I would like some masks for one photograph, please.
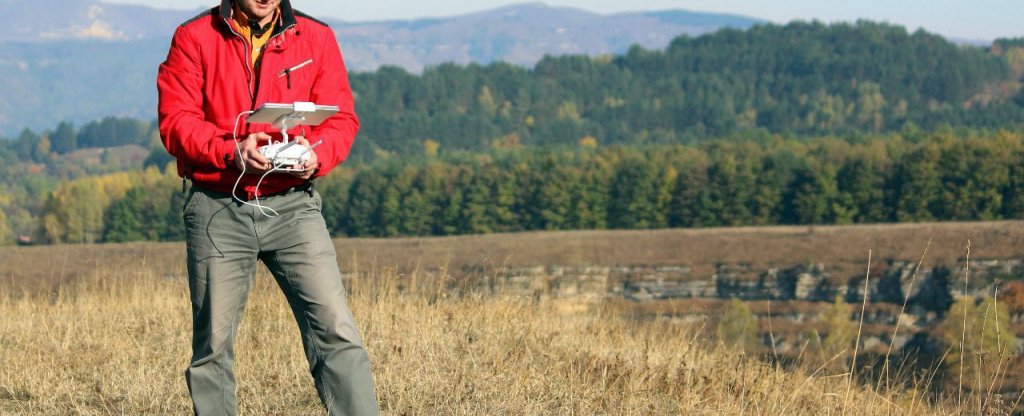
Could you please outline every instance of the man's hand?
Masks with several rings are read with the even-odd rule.
[[[235,166],[239,171],[244,171],[249,174],[264,174],[272,167],[269,161],[259,152],[257,142],[269,140],[271,136],[264,132],[257,132],[249,135],[239,143],[240,154],[236,153],[234,158]]]
[[[291,175],[304,179],[309,179],[314,173],[318,165],[318,158],[315,149],[308,150],[309,159],[305,161],[302,165],[296,165],[291,167],[297,171],[289,172]],[[299,144],[309,148],[310,144],[306,138],[302,136],[295,137],[295,139]]]

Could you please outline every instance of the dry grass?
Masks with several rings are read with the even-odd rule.
[[[966,400],[962,409],[952,400],[929,396],[929,378],[897,380],[894,386],[914,386],[908,390],[876,391],[855,383],[846,400],[848,373],[795,366],[789,372],[706,341],[699,327],[653,319],[630,319],[651,312],[653,306],[627,310],[617,303],[583,304],[559,300],[444,292],[425,270],[460,270],[485,266],[484,275],[505,267],[544,265],[693,264],[699,268],[717,261],[770,264],[798,259],[853,264],[867,247],[887,257],[913,259],[926,236],[957,241],[968,234],[986,243],[977,250],[990,258],[1018,256],[1021,222],[988,224],[941,224],[852,227],[780,227],[759,229],[541,233],[453,238],[338,241],[352,293],[350,303],[368,343],[382,409],[388,414],[977,414],[976,399]],[[164,244],[1,248],[0,257],[0,414],[185,414],[191,411],[182,373],[188,361],[190,328],[182,244]],[[259,273],[240,332],[237,365],[240,411],[244,414],[322,414],[299,345],[298,334],[283,297],[265,274]],[[720,301],[670,302],[655,307],[662,314],[715,311]],[[818,307],[798,303],[772,305],[772,314],[813,313]],[[951,249],[933,247],[931,252],[952,259],[963,257]],[[865,334],[886,332],[885,328],[864,327]],[[1012,361],[1009,373],[1020,371],[1020,361]],[[833,359],[838,363],[850,358],[848,352]]]
[[[503,296],[467,295],[452,299],[418,276],[381,271],[379,275],[362,275],[352,282],[351,306],[368,342],[381,405],[386,414],[819,414],[957,414],[949,402],[927,403],[912,390],[877,393],[856,385],[845,403],[846,375],[781,370],[722,348],[710,348],[684,326],[623,319],[615,309]],[[189,333],[187,287],[182,279],[165,277],[165,270],[150,266],[126,273],[104,270],[85,277],[56,293],[0,297],[0,407],[4,414],[186,414],[190,409],[182,372],[187,363]],[[240,331],[238,365],[240,411],[244,414],[321,414],[288,307],[269,277],[260,272]]]

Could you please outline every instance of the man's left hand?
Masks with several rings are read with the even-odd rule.
[[[296,170],[288,173],[302,179],[309,179],[314,174],[318,164],[318,159],[314,148],[308,151],[309,158],[301,165],[291,166]],[[311,145],[305,137],[300,136],[295,138],[298,143],[308,148]]]

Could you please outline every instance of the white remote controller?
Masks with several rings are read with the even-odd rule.
[[[275,167],[277,171],[294,172],[303,170],[300,168],[295,170],[294,166],[300,166],[310,158],[310,151],[322,142],[318,142],[309,147],[300,144],[296,141],[291,141],[286,143],[276,143],[263,146],[259,148],[259,152]]]

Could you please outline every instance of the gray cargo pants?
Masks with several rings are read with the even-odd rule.
[[[261,214],[257,208],[237,203],[227,194],[208,191],[193,186],[183,209],[186,231],[189,280],[193,319],[192,358],[185,375],[196,415],[234,415],[236,411],[236,384],[233,371],[235,335],[252,285],[257,260],[261,260],[270,270],[286,297],[300,330],[302,342],[319,397],[331,415],[370,415],[379,413],[368,356],[348,306],[334,248],[322,217],[320,195],[313,190],[295,190],[262,199],[260,204],[274,208],[281,216],[270,218]]]

